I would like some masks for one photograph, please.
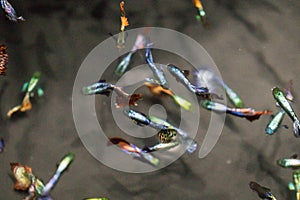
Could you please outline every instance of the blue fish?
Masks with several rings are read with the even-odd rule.
[[[0,140],[0,152],[1,154],[4,150],[5,144],[4,145],[4,140],[2,137]]]
[[[21,21],[25,21],[25,19],[21,16],[18,17],[15,10],[14,9],[10,3],[6,0],[1,0],[1,6],[5,13],[6,13],[6,17],[11,21],[16,22]]]

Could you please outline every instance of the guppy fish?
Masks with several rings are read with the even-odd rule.
[[[157,67],[154,63],[152,55],[150,48],[151,44],[147,44],[146,51],[146,56],[145,54],[146,60],[146,61],[148,64],[148,65],[152,71],[154,76],[156,80],[158,80],[160,84],[164,89],[168,89],[169,87],[169,85],[164,73],[162,69]]]
[[[289,103],[285,96],[284,92],[277,87],[275,87],[272,89],[272,93],[274,97],[274,98],[283,110],[286,112],[293,122],[293,128],[294,136],[296,137],[300,137],[299,128],[300,130],[300,125],[299,120],[294,111],[292,107]]]
[[[168,122],[157,117],[153,116],[149,116],[149,118],[151,121],[161,125],[167,127],[167,129],[173,129],[177,131],[178,135],[181,140],[181,142],[186,149],[186,151],[190,154],[192,154],[197,148],[197,142],[191,138],[189,137],[187,133],[172,125]]]
[[[12,172],[16,180],[14,187],[15,190],[20,190],[27,191],[31,184],[32,170],[30,167],[23,165],[22,165],[19,163],[10,163],[11,169]]]
[[[111,143],[116,145],[124,152],[130,155],[132,155],[136,157],[140,157],[143,158],[151,163],[152,165],[157,166],[159,165],[159,159],[158,159],[154,157],[150,154],[145,152],[141,149],[133,144],[132,144],[121,138],[115,137],[109,139]]]
[[[105,80],[99,80],[99,81],[88,86],[82,88],[82,92],[85,96],[86,95],[103,94],[107,96],[108,96],[113,89],[114,87],[114,85],[106,82]]]
[[[279,112],[273,117],[267,125],[266,129],[265,130],[268,135],[272,135],[273,134],[277,131],[281,124],[285,116],[285,111],[281,108]],[[284,89],[285,93],[286,100],[293,101],[294,98],[291,92],[291,88],[292,82],[290,79],[287,89]]]
[[[126,106],[136,106],[138,105],[137,101],[142,99],[142,94],[138,93],[139,94],[133,94],[131,95],[123,91],[122,88],[114,85],[112,85],[114,90],[115,91],[117,95],[116,94],[115,104],[116,108],[122,108]]]
[[[294,170],[293,173],[293,182],[290,182],[288,186],[289,190],[295,190],[296,192],[296,196],[297,200],[300,200],[300,170]]]
[[[38,97],[40,97],[44,95],[44,91],[43,90],[38,84],[40,79],[41,73],[39,72],[35,72],[29,81],[24,83],[21,90],[23,92],[25,92],[25,96],[22,102],[22,104],[11,109],[7,114],[9,117],[14,113],[18,111],[25,112],[32,109],[32,105],[30,101],[30,97],[33,97],[34,95],[34,90],[36,89]]]
[[[45,186],[41,195],[42,196],[47,196],[57,183],[62,174],[63,174],[73,161],[75,157],[76,156],[72,153],[69,153],[65,155],[59,163],[56,171],[52,178],[49,181]]]
[[[6,0],[1,0],[1,6],[4,11],[6,14],[6,16],[9,20],[14,22],[25,21],[25,19],[21,16],[18,17],[15,10],[14,9],[10,3]]]
[[[223,98],[216,94],[212,93],[210,93],[207,87],[200,86],[198,87],[190,83],[190,82],[186,77],[187,71],[183,71],[174,65],[172,64],[168,64],[167,67],[168,71],[181,83],[190,91],[203,99],[210,99],[212,98],[223,99]]]
[[[244,106],[244,104],[242,100],[235,91],[230,88],[227,84],[212,71],[208,69],[204,68],[203,69],[197,70],[195,70],[193,74],[194,74],[195,84],[197,86],[201,84],[203,85],[207,85],[207,86],[215,81],[224,88],[225,91],[227,96],[234,106],[234,107],[239,108],[243,108]],[[214,85],[210,86],[213,87],[213,86]]]
[[[141,126],[145,125],[159,130],[163,129],[167,129],[167,127],[161,124],[156,123],[151,121],[148,116],[147,116],[143,113],[130,109],[131,110],[123,110],[123,113],[128,117],[132,119],[137,125]]]
[[[43,96],[44,92],[43,91],[39,86],[38,88],[38,83],[40,79],[41,73],[39,72],[35,72],[31,78],[29,82],[25,82],[22,87],[21,91],[24,92],[29,93],[31,97],[32,95],[33,97],[33,92],[35,88],[37,88],[37,92],[39,97],[42,96]]]
[[[273,200],[277,200],[276,199],[273,194],[272,194],[270,189],[262,186],[255,182],[251,181],[249,184],[249,186],[252,190],[256,192],[261,199]]]
[[[270,121],[267,125],[266,130],[265,128],[265,132],[269,135],[270,135],[274,134],[277,131],[280,126],[280,125],[283,120],[285,115],[285,112],[282,108]]]
[[[127,19],[124,7],[125,4],[123,0],[121,3],[120,1],[120,6],[121,18],[120,16],[121,22],[121,27],[120,29],[121,31],[118,36],[117,42],[117,46],[120,50],[121,49],[125,47],[125,27],[129,25],[128,21],[128,17]]]
[[[254,109],[250,108],[230,108],[223,104],[206,100],[202,101],[201,105],[208,110],[211,110],[216,112],[225,113],[225,112],[236,116],[245,118],[250,121],[252,122],[253,121],[259,119],[260,116],[264,114],[271,114],[271,111],[266,110],[260,111],[255,111]]]
[[[171,96],[176,103],[182,108],[185,110],[190,111],[192,108],[192,104],[190,102],[179,96],[175,95],[171,89],[165,89],[158,84],[154,82],[145,82],[144,85],[148,87],[151,92],[156,95],[166,94],[167,95]]]
[[[295,169],[300,168],[300,159],[292,158],[281,158],[283,159],[278,159],[277,162],[278,165],[284,168],[290,168]]]
[[[5,75],[7,66],[8,64],[8,60],[7,47],[4,45],[0,45],[0,75]]]
[[[207,28],[208,27],[207,16],[202,4],[200,0],[193,0],[195,8],[197,9],[198,15],[196,15],[196,19],[199,21],[201,20],[202,23],[205,28]]]
[[[158,140],[159,138],[160,143],[168,143],[172,141],[176,138],[177,134],[177,131],[174,129],[163,129],[159,131],[157,135],[158,135]]]
[[[1,154],[4,150],[5,145],[4,140],[2,137],[0,140],[0,152]]]
[[[32,106],[31,101],[30,103],[30,98],[29,93],[26,93],[21,105],[18,105],[14,107],[7,112],[7,117],[11,117],[14,113],[21,111],[19,112],[25,112],[29,110],[31,110]]]
[[[116,76],[122,76],[124,74],[130,63],[132,56],[137,50],[145,48],[146,40],[144,35],[140,34],[138,34],[134,45],[130,52],[125,56],[116,68],[114,72]]]

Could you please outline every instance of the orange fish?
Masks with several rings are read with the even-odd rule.
[[[25,191],[28,190],[31,184],[32,169],[30,167],[23,165],[22,165],[19,163],[10,163],[11,169],[16,180],[14,187],[15,190],[21,190]]]
[[[125,15],[126,15],[124,7],[124,3],[125,4],[123,0],[120,4],[120,9],[121,15],[120,19],[121,17],[121,29],[119,30],[124,31],[125,29],[125,27],[129,25],[128,20]]]
[[[6,53],[7,47],[4,45],[0,45],[0,75],[5,75],[8,62],[8,56],[7,51]]]

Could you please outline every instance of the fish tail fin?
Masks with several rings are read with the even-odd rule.
[[[174,100],[179,106],[185,110],[190,111],[192,108],[192,104],[190,102],[183,98],[179,96],[175,95],[172,96]]]

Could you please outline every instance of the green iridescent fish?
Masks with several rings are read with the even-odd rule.
[[[289,190],[295,190],[296,192],[296,196],[297,200],[300,200],[300,170],[294,170],[293,173],[293,182],[290,182],[288,186]]]
[[[266,129],[265,130],[266,134],[271,135],[275,133],[277,131],[281,124],[285,115],[285,112],[282,108],[270,121],[267,125]]]
[[[296,137],[300,137],[300,125],[299,120],[292,107],[289,103],[286,97],[285,96],[284,92],[277,87],[275,87],[272,89],[272,93],[274,97],[274,98],[282,109],[286,112],[293,122],[293,128],[294,136]]]

